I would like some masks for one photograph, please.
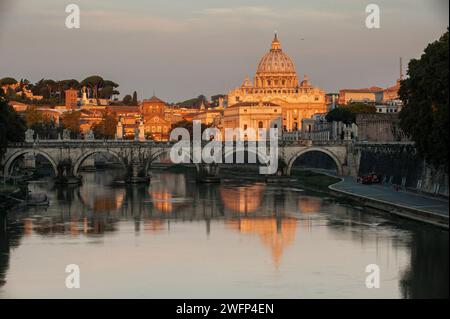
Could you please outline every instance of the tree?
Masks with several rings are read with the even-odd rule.
[[[448,167],[449,153],[448,149],[449,137],[449,92],[448,88],[449,72],[449,34],[448,29],[439,40],[428,45],[419,59],[413,59],[409,62],[408,69],[408,78],[402,81],[399,91],[400,98],[403,102],[404,106],[400,114],[400,126],[405,133],[415,142],[418,152],[423,158],[436,167],[442,167],[448,171]]]
[[[107,113],[108,112],[104,112],[102,118],[102,119],[99,123],[92,125],[92,129],[96,138],[105,139],[110,139],[114,138],[116,130],[117,122],[116,118],[112,115]]]
[[[192,141],[193,137],[193,122],[191,121],[183,120],[172,124],[172,129],[176,128],[178,127],[187,129],[190,135],[190,138]],[[211,127],[211,125],[207,125],[202,123],[201,126],[201,130],[202,134],[205,129]]]
[[[81,86],[82,85],[89,87],[93,92],[93,98],[98,98],[98,94],[99,88],[103,87],[104,83],[104,79],[101,76],[95,75],[88,77],[81,82]]]
[[[327,122],[340,121],[348,125],[356,122],[356,114],[367,114],[376,113],[376,106],[362,103],[353,103],[348,105],[338,107],[332,110],[326,115]]]
[[[206,106],[210,105],[209,104],[209,103],[204,95],[200,95],[196,98],[193,98],[188,100],[182,101],[184,102],[177,103],[180,107],[193,108],[200,108],[200,107],[202,103]]]
[[[130,95],[125,95],[122,101],[124,105],[132,105],[132,96]]]
[[[329,112],[326,116],[327,123],[328,122],[342,122],[346,124],[350,124],[355,123],[355,116],[348,108],[344,107],[337,107]]]
[[[58,133],[58,129],[56,124],[53,118],[44,115],[40,112],[34,106],[29,108],[23,113],[25,113],[24,117],[26,125],[30,129],[34,130],[35,134],[42,138],[50,139],[52,138],[56,138]]]
[[[137,96],[137,92],[135,91],[134,90],[132,100],[132,104],[133,106],[137,106],[138,104]]]
[[[80,119],[81,115],[80,111],[73,111],[69,112],[65,112],[63,116],[61,122],[62,122],[62,126],[64,129],[68,129],[71,133],[72,137],[76,138],[79,136],[80,132]]]
[[[346,106],[345,106],[350,112],[356,115],[357,114],[371,114],[376,113],[376,108],[374,105],[363,103],[352,103]]]
[[[0,79],[0,85],[12,85],[17,84],[17,80],[13,78],[9,77],[5,77],[5,78]]]
[[[25,125],[24,121],[17,113],[8,103],[8,101],[0,89],[0,158],[2,157],[5,150],[8,142],[20,142],[24,140],[25,136]]]

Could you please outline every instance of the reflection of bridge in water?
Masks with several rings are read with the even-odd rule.
[[[320,199],[304,195],[296,196],[279,188],[275,191],[261,182],[244,185],[211,185],[197,184],[194,190],[190,185],[192,181],[184,174],[167,173],[157,174],[151,181],[150,187],[144,186],[114,187],[99,187],[94,177],[96,173],[87,173],[86,183],[81,187],[57,188],[56,198],[50,198],[51,202],[58,205],[57,211],[47,211],[44,218],[38,217],[40,208],[33,209],[33,216],[23,219],[24,235],[35,234],[45,236],[68,234],[72,236],[89,236],[118,231],[119,223],[124,220],[134,221],[134,232],[154,233],[169,232],[171,223],[201,221],[205,222],[205,230],[209,237],[212,222],[223,222],[227,228],[246,236],[253,234],[259,238],[264,247],[270,251],[274,263],[278,268],[284,251],[294,240],[298,225],[308,228],[310,221],[307,215],[319,212],[321,204]],[[36,185],[43,190],[48,186],[45,182]],[[102,174],[112,179],[111,174]],[[302,214],[303,218],[297,219]]]
[[[97,175],[112,177],[110,173],[86,173],[86,182],[80,187],[59,187],[51,191],[50,183],[38,183],[34,186],[47,190],[51,201],[50,208],[31,208],[19,215],[11,215],[6,227],[0,227],[0,286],[7,281],[6,273],[14,273],[14,269],[10,269],[10,258],[21,244],[27,245],[36,238],[54,239],[60,243],[70,237],[83,239],[83,243],[99,243],[104,236],[106,245],[114,236],[134,245],[134,233],[142,238],[139,242],[154,243],[163,251],[148,250],[153,259],[158,253],[165,254],[164,249],[173,248],[176,240],[183,240],[183,235],[195,232],[195,236],[189,238],[189,244],[203,246],[206,237],[211,244],[226,238],[231,239],[230,244],[241,242],[240,251],[244,250],[254,260],[274,267],[277,272],[291,271],[292,258],[310,258],[315,256],[311,251],[317,246],[317,256],[324,256],[323,246],[329,244],[335,248],[339,246],[332,243],[350,244],[352,252],[375,248],[383,252],[394,247],[395,252],[401,247],[411,247],[411,264],[399,274],[402,296],[413,297],[442,296],[446,293],[442,278],[448,278],[448,274],[441,272],[448,269],[437,265],[448,265],[448,255],[442,254],[449,245],[433,232],[389,222],[387,226],[371,226],[374,217],[370,214],[362,214],[349,207],[344,207],[304,193],[271,185],[256,183],[241,185],[210,185],[196,184],[183,174],[158,174],[152,179],[150,187],[139,185],[121,188],[99,187],[99,179],[90,177]],[[243,202],[253,192],[257,198],[246,206]],[[406,230],[411,236],[397,236]],[[302,260],[306,268],[311,265],[306,260]],[[196,235],[203,230],[207,230],[203,236]],[[388,255],[395,255],[388,250]]]

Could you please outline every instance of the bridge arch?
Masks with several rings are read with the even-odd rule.
[[[259,160],[260,162],[260,156],[262,159],[263,160],[259,163],[266,165],[270,159],[268,155],[261,152],[257,149],[256,151],[252,149],[245,148],[244,151],[244,156],[245,158],[245,153],[252,153],[256,155],[256,160],[258,161],[254,164],[257,164]],[[225,150],[226,149],[224,146],[224,151],[222,161],[223,164],[227,164],[226,161],[226,157],[227,159],[230,155],[233,156],[237,153],[237,150],[234,146],[232,150],[228,150],[226,153]]]
[[[296,159],[307,153],[312,152],[318,152],[323,153],[330,157],[334,162],[336,166],[338,176],[343,175],[343,166],[341,162],[337,156],[331,151],[325,148],[315,147],[310,147],[302,150],[295,154],[288,162],[288,164],[286,174],[289,175],[291,174],[291,170],[294,163],[295,163]]]
[[[113,156],[120,161],[125,168],[125,164],[123,158],[117,153],[116,152],[109,149],[96,149],[84,153],[77,159],[74,165],[73,170],[73,174],[78,177],[79,170],[83,162],[90,156],[96,154],[107,153]]]
[[[17,159],[23,155],[30,153],[34,153],[36,155],[40,155],[47,159],[50,163],[52,165],[55,176],[59,175],[58,174],[57,164],[55,160],[47,153],[41,150],[35,149],[27,149],[23,150],[20,150],[12,154],[7,158],[6,157],[4,168],[4,176],[10,176],[12,166]]]
[[[168,148],[162,148],[164,149],[158,151],[151,155],[151,156],[146,162],[145,167],[145,171],[149,171],[148,170],[153,162],[157,159],[164,155],[170,154],[171,147]],[[192,153],[191,153],[189,154],[183,151],[183,154],[189,157],[192,165],[193,164],[196,166],[197,173],[198,171],[199,173],[200,169],[199,163],[193,163],[193,161]],[[187,163],[181,163],[177,164],[175,163],[171,163],[174,165],[178,165],[189,164]],[[191,151],[192,152],[192,148]]]

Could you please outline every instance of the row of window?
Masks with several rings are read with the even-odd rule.
[[[397,113],[398,111],[398,109],[396,108],[394,109],[386,109],[386,113]],[[378,111],[379,113],[383,113],[383,109],[379,108],[381,109],[378,109]]]
[[[169,131],[169,127],[167,126],[151,126],[151,132],[156,132],[160,133],[162,132],[167,133]]]

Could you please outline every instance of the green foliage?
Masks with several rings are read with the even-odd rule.
[[[448,150],[449,136],[449,93],[448,89],[449,73],[449,33],[448,29],[439,40],[428,45],[420,59],[413,59],[409,62],[408,69],[408,73],[409,77],[401,82],[399,93],[400,98],[405,105],[400,113],[400,125],[403,131],[414,141],[419,152],[427,161],[437,167],[443,166],[448,171],[448,166],[449,154]]]
[[[350,124],[355,122],[355,114],[352,113],[348,108],[344,107],[337,107],[329,112],[326,116],[326,120],[329,122],[343,122],[346,124]]]
[[[137,96],[137,92],[135,91],[134,90],[132,100],[132,104],[133,106],[137,106],[138,104]]]
[[[216,95],[211,96],[211,103],[213,107],[215,107],[219,106],[219,100],[220,98],[224,98],[227,96],[223,94],[218,94]]]
[[[93,125],[92,129],[96,138],[101,139],[110,139],[114,138],[116,130],[117,122],[116,118],[112,115],[108,114],[105,112],[103,115],[101,122],[94,125]]]
[[[8,101],[0,89],[0,159],[6,147],[8,142],[20,142],[24,140],[25,125],[24,121],[17,113],[8,103]]]
[[[25,122],[27,127],[34,130],[35,134],[41,138],[51,139],[53,138],[57,138],[59,131],[59,129],[55,122],[52,118],[46,116],[42,113],[37,110],[37,107],[30,107],[24,112],[24,116]]]
[[[371,114],[376,113],[376,108],[375,106],[371,104],[359,103],[352,103],[346,106],[346,108],[352,113],[356,115],[357,114]]]
[[[13,85],[17,83],[17,80],[11,77],[6,77],[1,79],[0,80],[0,85]]]
[[[93,92],[92,96],[93,98],[97,98],[100,96],[98,95],[99,89],[103,88],[104,84],[104,80],[101,76],[95,75],[88,77],[82,81],[81,80],[81,85],[89,87],[92,91]]]
[[[322,191],[327,191],[329,186],[336,183],[341,180],[338,178],[312,171],[294,168],[291,173],[291,175],[297,177],[300,185],[306,188]]]
[[[332,110],[326,115],[326,119],[328,122],[339,121],[343,122],[346,124],[350,124],[355,123],[356,119],[356,114],[365,114],[376,113],[376,106],[363,103],[352,103],[345,106],[340,106]]]
[[[80,132],[80,121],[81,113],[78,111],[72,111],[70,112],[65,112],[63,116],[61,121],[62,125],[63,128],[68,129],[71,133],[71,137],[76,138],[79,136]]]
[[[126,105],[131,106],[133,102],[132,100],[132,96],[128,94],[129,95],[125,95],[122,101],[124,105]]]
[[[88,96],[95,98],[99,98],[112,99],[113,96],[120,94],[116,89],[119,85],[113,81],[105,80],[99,76],[95,75],[86,78],[81,82],[75,79],[67,79],[59,81],[43,78],[33,84],[28,79],[21,79],[19,87],[14,90],[11,88],[7,91],[8,99],[34,105],[61,105],[65,103],[65,90],[70,89],[75,89],[80,90],[85,85],[88,89]],[[24,94],[19,92],[25,89],[29,89],[36,96],[41,96],[44,98],[40,100],[34,99],[28,99]],[[7,85],[17,84],[16,80],[10,77],[7,77],[0,80],[0,85]]]
[[[196,98],[189,99],[179,103],[177,104],[181,107],[188,108],[200,108],[202,101],[204,105],[208,107],[209,103],[204,95],[200,95]]]

